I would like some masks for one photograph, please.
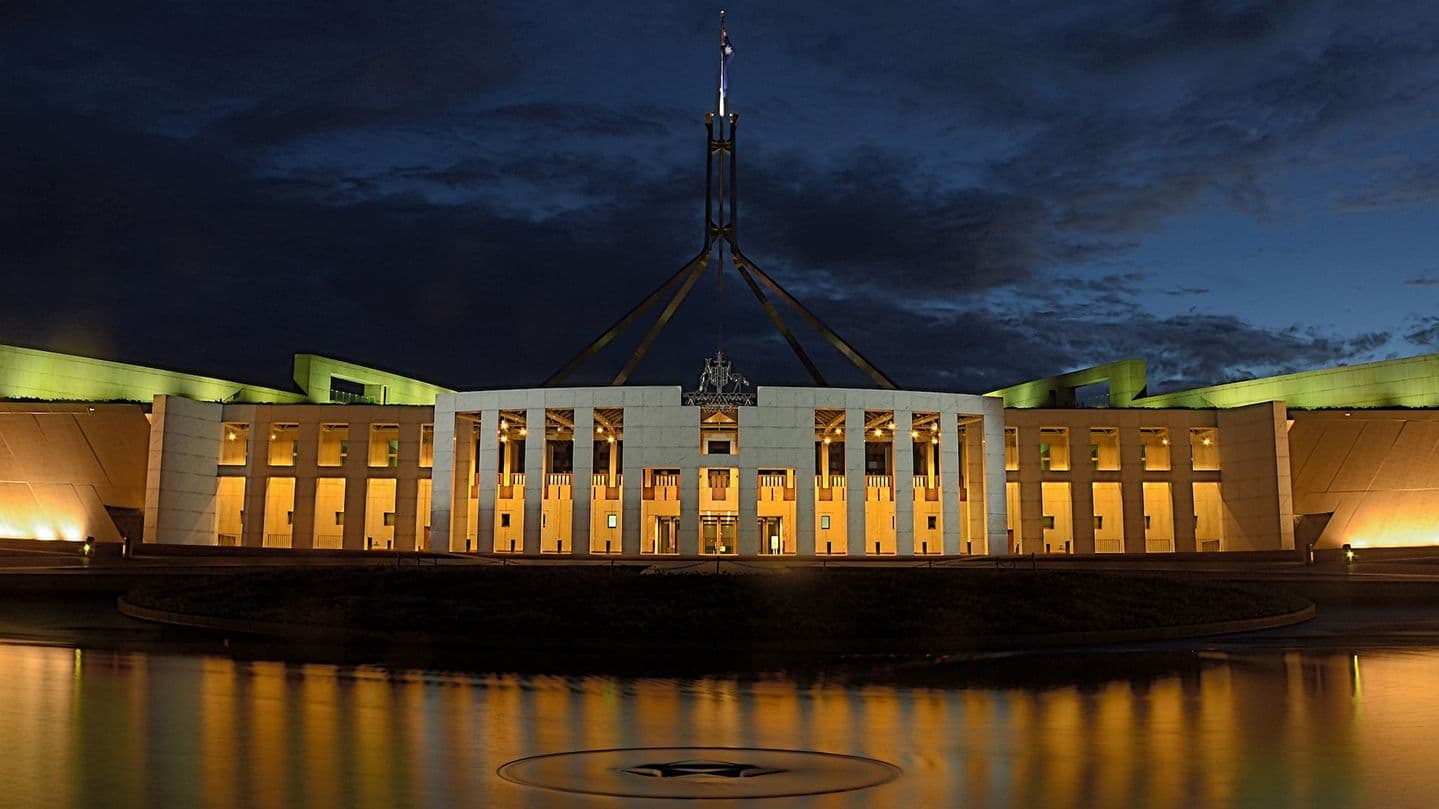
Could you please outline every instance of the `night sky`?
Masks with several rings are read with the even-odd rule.
[[[1439,6],[1426,2],[828,2],[729,2],[732,109],[739,112],[740,229],[745,252],[905,388],[976,391],[1133,355],[1150,361],[1151,391],[1439,350]],[[705,111],[714,106],[718,5],[697,3],[181,2],[3,0],[0,24],[0,341],[287,386],[292,352],[326,353],[458,388],[536,384],[695,253],[701,237]],[[633,381],[691,385],[723,322],[724,346],[755,383],[804,383],[805,375],[734,274],[720,287],[712,275],[702,282]],[[838,384],[867,382],[792,316],[805,345]],[[628,356],[621,344],[575,381],[607,380]]]

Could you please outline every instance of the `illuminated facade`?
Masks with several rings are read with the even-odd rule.
[[[759,386],[753,404],[728,409],[685,405],[680,388],[622,386],[459,392],[324,357],[299,355],[291,391],[26,349],[0,347],[0,539],[119,541],[124,535],[151,543],[291,549],[447,551],[544,556],[922,557],[1017,553],[1077,554],[1194,552],[1439,545],[1439,408],[1439,368],[1435,355],[1146,396],[1143,362],[1130,360],[1019,385],[982,396],[911,391]]]

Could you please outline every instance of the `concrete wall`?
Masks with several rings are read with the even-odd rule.
[[[1193,492],[1195,482],[1219,482],[1225,503],[1226,531],[1222,546],[1226,551],[1293,548],[1293,528],[1288,483],[1288,451],[1281,403],[1268,403],[1231,411],[1197,410],[1093,409],[1006,409],[1005,424],[1018,430],[1019,468],[1006,473],[1008,481],[1018,486],[1019,513],[1011,517],[1023,552],[1044,552],[1046,541],[1052,552],[1061,552],[1065,538],[1056,531],[1066,521],[1056,518],[1056,528],[1047,530],[1041,491],[1045,482],[1070,482],[1072,547],[1077,554],[1111,551],[1116,519],[1110,489],[1105,489],[1104,522],[1096,545],[1094,483],[1118,484],[1124,551],[1133,554],[1170,546],[1177,552],[1201,550],[1196,543]],[[1220,470],[1193,469],[1189,430],[1217,427],[1222,461]],[[1066,428],[1069,436],[1069,469],[1040,469],[1040,432],[1047,428]],[[1168,430],[1168,469],[1145,469],[1143,429]],[[1090,429],[1116,429],[1119,437],[1118,469],[1110,469],[1112,453],[1105,453],[1100,464],[1091,463]],[[1146,511],[1144,483],[1170,483],[1168,508]],[[1156,527],[1148,534],[1157,543],[1146,546],[1145,517]],[[1155,489],[1151,486],[1150,504],[1154,504]]]
[[[1290,464],[1285,405],[1279,401],[1216,412],[1218,426],[1222,473],[1222,495],[1225,516],[1224,545],[1229,551],[1294,549],[1294,514],[1290,481]]]
[[[182,396],[203,401],[282,402],[303,401],[303,395],[266,387],[136,365],[11,346],[0,346],[0,398],[21,398],[94,402],[115,401],[149,402],[157,395]]]
[[[1259,403],[1283,400],[1290,408],[1344,408],[1439,407],[1439,354],[1426,355],[1348,366],[1342,366],[1235,382],[1135,399],[1134,405],[1140,407],[1234,408]]]
[[[306,394],[310,402],[320,404],[332,403],[330,378],[335,376],[365,385],[367,398],[376,404],[417,405],[433,405],[437,394],[451,392],[446,388],[395,374],[324,356],[308,354],[296,354],[293,365],[293,379]]]
[[[83,405],[0,402],[0,538],[83,540],[90,535],[101,541],[120,541],[120,532],[105,508],[144,509],[149,421],[140,406],[109,404]]]
[[[161,395],[154,398],[146,480],[144,541],[151,543],[211,545],[216,544],[216,471],[220,445],[222,405],[195,401],[186,398]]]
[[[1439,546],[1439,411],[1357,411],[1315,412],[1291,411],[1289,437],[1295,514],[1319,516],[1332,514],[1318,539],[1318,547],[1330,548],[1348,544],[1361,547]]]

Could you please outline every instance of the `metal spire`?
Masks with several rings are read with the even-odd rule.
[[[815,316],[740,250],[737,228],[737,181],[735,139],[739,115],[728,110],[728,62],[735,52],[725,26],[725,12],[721,10],[718,74],[715,112],[706,113],[707,149],[703,245],[696,256],[543,383],[548,386],[557,385],[632,325],[646,310],[674,292],[656,320],[648,329],[612,384],[624,384],[703,274],[716,247],[720,248],[716,274],[718,295],[722,296],[726,251],[733,266],[817,386],[828,384],[766,293],[766,289],[825,338],[839,352],[883,388],[894,389],[896,384]],[[719,300],[719,345],[716,360],[723,363],[723,300]]]

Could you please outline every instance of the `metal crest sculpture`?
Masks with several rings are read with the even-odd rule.
[[[717,278],[722,288],[726,252],[739,275],[817,386],[827,386],[826,380],[784,320],[778,308],[765,293],[766,289],[819,333],[844,356],[882,388],[895,389],[895,383],[820,320],[743,253],[738,241],[735,142],[738,114],[727,109],[729,63],[734,52],[721,11],[718,83],[716,97],[716,112],[706,113],[707,146],[705,216],[703,244],[697,255],[544,382],[547,386],[557,385],[625,331],[651,307],[678,286],[654,324],[647,330],[634,352],[610,384],[624,384],[705,271],[718,245]]]
[[[704,368],[699,378],[697,389],[684,394],[683,403],[688,406],[699,406],[708,410],[732,410],[741,406],[752,406],[755,402],[754,394],[750,390],[751,384],[744,376],[733,370],[732,364],[720,350],[712,357],[706,358]]]

